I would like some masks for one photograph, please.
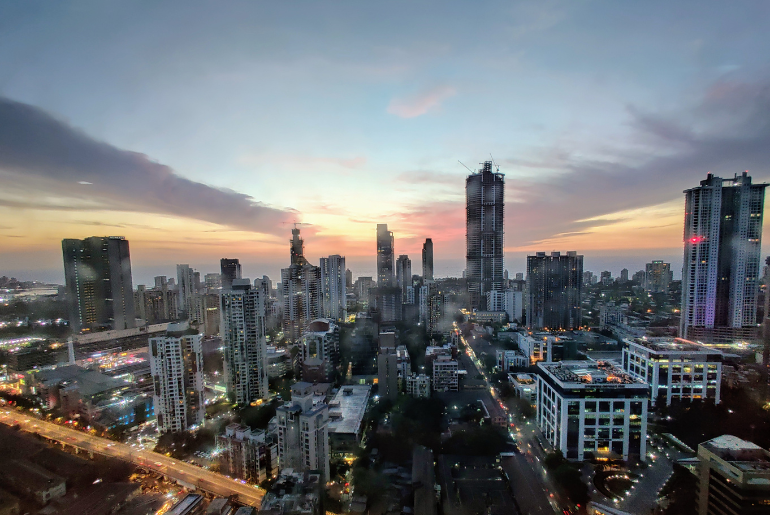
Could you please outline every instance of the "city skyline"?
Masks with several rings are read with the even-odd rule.
[[[512,273],[525,270],[527,253],[576,250],[585,256],[586,270],[642,269],[650,259],[670,261],[676,279],[681,274],[682,192],[710,171],[725,178],[748,169],[756,182],[767,182],[766,162],[770,161],[768,70],[761,58],[770,47],[759,20],[767,19],[768,6],[759,2],[728,13],[717,4],[620,6],[598,1],[591,4],[458,5],[452,17],[429,7],[351,6],[327,10],[314,6],[290,19],[282,6],[237,6],[225,13],[203,5],[184,20],[175,21],[176,8],[101,5],[85,12],[66,4],[43,10],[32,4],[2,6],[1,18],[8,21],[0,49],[0,266],[6,276],[64,282],[57,242],[97,234],[122,235],[132,242],[135,284],[150,284],[154,275],[170,275],[181,261],[202,272],[216,272],[219,258],[233,254],[243,262],[245,276],[278,278],[292,221],[301,221],[311,262],[333,254],[344,255],[354,275],[375,275],[373,226],[386,222],[397,238],[395,252],[417,260],[425,237],[434,239],[436,276],[460,276],[464,267],[463,184],[467,171],[457,160],[475,169],[491,155],[506,175],[506,268]],[[457,25],[487,27],[484,39]]]

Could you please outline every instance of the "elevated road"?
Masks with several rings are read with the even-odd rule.
[[[24,430],[84,451],[125,460],[178,481],[185,485],[224,497],[236,495],[239,502],[259,508],[265,491],[254,486],[242,483],[194,465],[147,450],[139,449],[73,429],[31,417],[25,413],[9,409],[0,409],[0,422],[11,426],[17,424]]]

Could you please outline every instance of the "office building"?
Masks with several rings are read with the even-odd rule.
[[[377,286],[380,288],[390,288],[395,286],[394,263],[394,240],[393,233],[389,231],[387,224],[377,224]]]
[[[466,180],[466,277],[468,285],[470,308],[480,310],[486,310],[486,292],[494,290],[503,291],[504,257],[504,174],[492,172],[492,161],[486,161],[479,172],[468,176]]]
[[[684,255],[680,337],[710,343],[730,343],[736,340],[758,339],[756,317],[760,267],[760,253],[765,184],[752,184],[751,177],[744,173],[731,179],[722,179],[709,173],[699,186],[685,191]]]
[[[768,513],[770,504],[770,452],[755,444],[731,435],[723,435],[698,445],[696,472],[698,481],[697,496],[697,514],[702,515],[747,515]]]
[[[62,239],[66,297],[68,302],[70,325],[75,331],[113,329],[127,329],[135,327],[135,311],[129,247],[128,241],[123,237],[90,237],[83,240],[73,239]]]
[[[583,256],[571,251],[564,254],[553,252],[549,255],[543,252],[538,252],[533,256],[527,256],[527,283],[528,301],[526,322],[530,329],[565,330],[579,329],[582,325],[581,298],[583,271]]]
[[[540,361],[553,361],[553,344],[557,339],[556,337],[548,334],[530,335],[524,332],[518,332],[516,336],[520,352],[529,359],[531,364],[533,365]]]
[[[302,337],[300,348],[299,358],[301,365],[301,376],[303,381],[312,383],[333,381],[335,368],[339,363],[340,356],[339,349],[340,327],[331,319],[316,319],[309,324]]]
[[[223,291],[221,297],[221,333],[224,349],[225,377],[228,397],[238,405],[245,406],[257,399],[268,398],[268,386],[265,323],[268,294],[264,289],[252,287],[249,279],[235,279],[230,290]]]
[[[330,479],[330,455],[328,430],[329,420],[329,407],[324,403],[313,404],[313,385],[306,382],[298,382],[291,386],[291,401],[277,408],[276,412],[278,431],[278,444],[279,462],[281,470],[292,469],[297,472],[301,472],[315,470],[320,472],[323,484]]]
[[[411,373],[406,376],[406,393],[412,397],[423,398],[429,398],[431,390],[431,381],[430,376],[423,374],[413,374]]]
[[[511,289],[503,291],[493,291],[487,292],[487,311],[492,312],[505,312],[510,323],[522,320],[524,312],[523,300],[525,292]]]
[[[241,270],[241,266],[238,259],[222,258],[220,262],[221,287],[223,291],[231,289],[234,279],[242,279]]]
[[[347,317],[345,273],[345,257],[338,255],[332,255],[327,258],[320,258],[320,274],[322,302],[323,309],[322,313],[325,318],[330,318],[338,322],[344,322]]]
[[[585,461],[588,452],[597,457],[623,459],[645,459],[646,447],[648,398],[650,389],[648,385],[608,363],[580,361],[565,361],[557,363],[538,362],[539,374],[537,378],[537,423],[543,435],[553,448],[561,450],[568,460]]]
[[[530,361],[528,357],[516,350],[497,350],[496,353],[497,365],[501,372],[510,372],[517,368],[524,368],[530,366]]]
[[[424,281],[430,281],[434,280],[434,270],[433,247],[433,243],[431,238],[427,238],[423,244],[422,255],[422,272]]]
[[[234,478],[241,479],[257,484],[274,477],[278,474],[278,449],[276,439],[262,430],[254,430],[243,424],[234,423],[226,426],[225,433],[218,435],[216,439],[217,454],[217,460],[220,465],[220,473]]]
[[[644,281],[643,285],[646,291],[653,293],[667,293],[671,282],[673,278],[672,272],[670,268],[670,263],[665,263],[662,261],[658,260],[646,264],[646,269],[644,275]]]
[[[508,374],[508,379],[514,389],[515,396],[528,402],[532,407],[536,407],[537,403],[537,381],[535,375],[524,373],[519,373],[515,374]]]
[[[346,287],[351,288],[353,285],[353,275],[351,270],[347,269],[345,274],[346,278]]]
[[[645,382],[651,386],[651,398],[652,406],[656,405],[658,398],[665,399],[666,405],[670,405],[673,399],[688,400],[696,400],[709,399],[718,404],[720,399],[723,354],[719,351],[694,342],[681,339],[660,338],[649,341],[645,339],[623,340],[622,367],[628,374]]]
[[[309,323],[320,316],[323,310],[321,276],[321,268],[310,264],[304,257],[304,243],[300,236],[300,230],[295,227],[292,231],[293,238],[290,243],[291,266],[281,271],[281,281],[283,304],[283,326],[284,334],[290,343],[298,343]]]
[[[203,422],[205,413],[202,347],[202,335],[196,330],[190,329],[187,323],[170,324],[164,336],[149,338],[150,356],[150,367],[154,385],[154,407],[159,433],[174,433],[188,430],[192,427]]]

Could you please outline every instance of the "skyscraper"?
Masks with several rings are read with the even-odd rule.
[[[205,413],[203,374],[202,335],[196,330],[190,329],[187,323],[168,324],[168,329],[163,336],[149,338],[150,354],[150,368],[154,383],[154,408],[157,418],[158,429],[161,433],[185,431],[192,426],[203,422]]]
[[[429,281],[434,279],[433,250],[433,243],[431,238],[427,238],[423,244],[422,255],[422,268],[423,280]]]
[[[338,321],[344,321],[347,317],[346,293],[345,256],[333,255],[326,258],[320,258],[320,265],[323,311],[322,316]]]
[[[411,261],[407,255],[400,255],[396,262],[396,278],[397,286],[401,289],[402,295],[402,302],[407,302],[407,287],[412,285]]]
[[[526,323],[529,328],[536,329],[567,330],[579,328],[582,324],[581,295],[583,272],[583,256],[571,251],[563,255],[559,252],[552,252],[549,256],[544,252],[537,252],[535,256],[527,256],[527,281],[528,299]]]
[[[323,310],[321,276],[321,269],[310,264],[304,256],[304,243],[300,236],[300,231],[295,227],[292,231],[293,238],[290,242],[291,265],[287,268],[281,270],[281,283],[283,303],[283,327],[284,333],[288,340],[293,343],[299,342],[305,329],[312,320],[319,318]]]
[[[204,320],[203,306],[203,302],[199,292],[200,286],[200,275],[187,264],[177,264],[177,278],[179,291],[177,301],[180,314],[190,322],[202,324]]]
[[[503,289],[504,257],[504,174],[492,172],[493,163],[487,160],[479,172],[468,176],[466,180],[466,249],[466,275],[471,309],[486,310],[486,292]]]
[[[70,323],[74,330],[123,329],[135,327],[135,312],[129,248],[128,241],[123,237],[90,237],[83,240],[73,239],[62,239],[62,245],[65,276],[65,286],[69,307]]]
[[[222,258],[220,262],[221,287],[223,291],[229,290],[232,286],[233,280],[242,278],[241,271],[241,266],[238,259]]]
[[[266,307],[269,296],[265,288],[252,287],[249,279],[235,279],[230,290],[221,292],[221,305],[222,321],[221,332],[224,348],[225,375],[228,397],[234,402],[240,405],[246,405],[259,398],[266,398],[268,394],[268,383],[265,326],[266,318]]]
[[[756,319],[764,197],[766,184],[753,184],[745,171],[741,176],[736,175],[733,179],[722,179],[709,173],[699,186],[685,191],[684,253],[680,337],[712,343],[730,342],[736,339],[752,339],[758,337]]]
[[[387,224],[377,224],[377,279],[379,288],[389,288],[395,286],[394,275],[394,240],[393,233],[388,230]]]

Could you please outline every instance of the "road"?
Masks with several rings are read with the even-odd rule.
[[[538,432],[532,421],[529,425],[517,413],[510,410],[503,403],[503,408],[515,424],[516,429],[514,434],[521,452],[511,457],[504,458],[501,463],[510,480],[514,495],[521,511],[521,515],[538,515],[558,513],[563,513],[559,506],[560,495],[551,484],[547,476],[542,462],[545,453],[538,447],[536,437]],[[495,349],[481,339],[477,342],[472,338],[466,342],[466,349],[472,365],[478,374],[482,374],[487,386],[486,390],[488,394],[492,391],[489,381],[476,355],[476,348],[481,352],[494,353]],[[495,394],[494,402],[499,402]],[[566,507],[571,503],[563,502]],[[469,369],[468,374],[474,373]]]
[[[138,449],[122,443],[116,442],[29,416],[25,413],[9,409],[0,409],[0,422],[9,425],[20,425],[25,431],[37,433],[49,439],[86,451],[124,460],[154,471],[170,478],[222,497],[237,495],[239,502],[259,508],[265,490],[232,479],[188,463],[150,451]]]

